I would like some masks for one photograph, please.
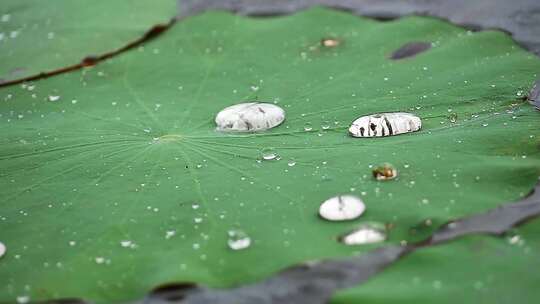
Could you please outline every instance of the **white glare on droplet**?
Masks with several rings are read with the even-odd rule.
[[[233,229],[228,231],[228,239],[227,243],[230,249],[235,250],[242,250],[248,248],[251,244],[251,240],[249,236],[243,231],[238,229]]]
[[[356,229],[340,237],[339,240],[343,243],[347,245],[355,245],[368,244],[380,242],[384,241],[386,238],[386,230],[384,225],[379,223],[372,223],[368,224],[364,224],[360,226]]]
[[[52,102],[57,101],[60,99],[60,96],[49,95],[48,98],[48,100]]]
[[[319,209],[319,215],[323,218],[327,220],[334,221],[341,221],[354,219],[360,216],[366,209],[365,205],[361,199],[355,196],[351,195],[338,195],[328,199],[322,203]]]
[[[7,250],[5,245],[1,242],[0,243],[0,258],[1,258],[5,255],[6,251]]]
[[[30,302],[30,297],[28,296],[17,296],[16,298],[16,302],[19,304],[25,304]]]

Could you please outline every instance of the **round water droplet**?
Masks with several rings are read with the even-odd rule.
[[[323,218],[327,220],[334,221],[338,221],[351,220],[356,218],[363,214],[365,210],[365,205],[361,199],[355,196],[351,195],[337,195],[339,196],[332,197],[328,199],[322,203],[319,209],[319,215]]]
[[[277,105],[266,103],[251,102],[238,104],[228,107],[219,112],[215,118],[215,122],[219,131],[237,131],[241,132],[252,131],[261,131],[273,128],[281,124],[285,118],[285,111]]]
[[[386,231],[384,224],[378,223],[368,223],[362,225],[355,229],[339,237],[339,241],[347,245],[356,245],[369,244],[381,242],[385,241],[387,236]]]
[[[452,123],[456,123],[458,119],[458,117],[457,113],[453,112],[451,113],[447,116],[447,119]]]
[[[242,250],[248,248],[251,244],[251,240],[249,236],[243,231],[238,229],[233,229],[228,231],[228,239],[227,243],[229,248],[233,250]]]
[[[305,123],[304,127],[304,131],[308,132],[313,130],[313,128],[311,124],[312,123],[306,122],[308,123]]]
[[[378,166],[372,170],[373,177],[378,180],[384,181],[387,180],[391,180],[397,177],[398,173],[397,169],[390,164],[389,163],[385,163],[379,166]]]
[[[321,126],[322,130],[329,130],[331,126],[330,123],[331,122],[326,121],[324,122],[323,122]]]
[[[351,125],[349,129],[350,135],[354,137],[380,137],[396,135],[418,131],[421,127],[421,119],[413,114],[401,112],[397,112],[395,113],[382,113],[363,116],[356,119]]]
[[[0,243],[0,258],[2,258],[5,254],[7,250],[6,246],[1,242]]]

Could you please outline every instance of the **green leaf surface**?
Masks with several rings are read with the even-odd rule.
[[[7,81],[25,77],[75,64],[88,56],[95,56],[119,48],[140,37],[153,26],[159,23],[167,23],[174,14],[176,2],[172,0],[147,1],[143,0],[125,1],[106,1],[60,0],[45,1],[35,0],[3,0],[0,9],[0,79]]]
[[[155,285],[172,281],[193,281],[215,287],[228,287],[264,278],[287,266],[307,260],[360,254],[379,245],[345,247],[335,237],[367,221],[391,224],[388,243],[418,240],[449,219],[480,212],[525,195],[535,183],[540,172],[538,145],[539,113],[520,98],[540,68],[540,60],[519,48],[506,34],[494,31],[472,33],[438,20],[424,17],[409,17],[390,22],[374,21],[323,8],[314,8],[288,17],[253,19],[222,12],[210,12],[183,20],[158,39],[97,66],[34,83],[0,90],[0,126],[4,133],[0,150],[0,239],[9,250],[0,260],[0,301],[28,294],[33,299],[80,297],[101,303],[139,298]],[[355,303],[367,299],[375,303],[410,303],[423,299],[437,303],[453,292],[467,289],[462,299],[466,303],[479,298],[470,288],[474,275],[496,295],[505,275],[537,282],[533,258],[524,259],[524,249],[503,239],[475,237],[412,254],[366,285],[336,296],[335,303]],[[214,115],[228,105],[251,100],[274,102],[284,108],[288,117],[282,125],[267,132],[226,134],[215,131]],[[384,111],[409,111],[424,119],[421,132],[391,137],[370,139],[352,138],[347,133],[348,124],[358,116]],[[352,193],[364,198],[368,211],[358,220],[341,223],[325,222],[316,215],[321,201],[340,193]],[[392,52],[410,41],[432,41],[433,48],[414,57],[397,61],[388,59]],[[240,228],[252,237],[252,246],[242,252],[227,249],[227,229]],[[385,161],[396,165],[400,174],[396,180],[382,183],[371,178],[371,167]],[[539,245],[537,225],[525,226],[531,256]],[[320,39],[334,36],[343,42],[335,48],[320,47]],[[261,150],[272,148],[282,159],[261,161]],[[524,290],[510,282],[505,290],[519,294]],[[457,112],[458,120],[453,124],[446,116]],[[122,241],[131,241],[135,248],[122,247]],[[485,272],[474,269],[482,261]],[[481,247],[482,256],[470,248]]]

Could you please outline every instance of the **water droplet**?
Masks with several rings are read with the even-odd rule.
[[[305,123],[304,127],[304,131],[308,132],[313,130],[313,128],[311,124],[312,123],[306,122],[308,123]]]
[[[48,98],[48,100],[52,102],[57,101],[60,99],[60,96],[49,95]]]
[[[6,246],[1,242],[0,243],[0,258],[2,258],[5,254],[7,250]]]
[[[134,248],[136,246],[132,241],[128,240],[124,240],[120,242],[121,247],[126,248]]]
[[[192,204],[192,209],[196,210],[197,209],[201,206],[200,205],[196,203]]]
[[[105,258],[103,257],[96,257],[95,260],[96,263],[99,264],[103,264],[105,262]]]
[[[458,119],[458,114],[454,112],[451,113],[447,115],[447,119],[452,123],[456,123]]]
[[[340,40],[333,38],[323,38],[320,43],[322,44],[320,45],[327,48],[331,48],[339,46],[341,42]]]
[[[227,243],[229,248],[233,250],[242,250],[248,248],[251,244],[251,240],[249,236],[243,231],[238,229],[233,229],[228,231],[228,239]]]
[[[30,297],[28,296],[17,296],[16,298],[16,302],[19,304],[25,304],[30,302]]]
[[[296,161],[295,161],[291,159],[291,160],[288,161],[287,165],[290,167],[292,167],[296,165]]]
[[[274,160],[279,160],[280,158],[279,156],[273,149],[269,148],[267,149],[262,150],[261,155],[262,155],[262,159],[267,161]]]
[[[387,236],[386,233],[386,228],[384,224],[378,223],[368,223],[362,225],[355,229],[339,237],[339,241],[347,245],[356,245],[369,244],[381,242],[385,241]]]
[[[339,196],[332,197],[328,199],[322,203],[319,209],[319,215],[323,218],[327,220],[334,221],[341,221],[354,219],[362,215],[365,210],[365,205],[361,199],[355,196],[351,195],[337,195]]]
[[[265,103],[249,102],[251,103],[242,103],[227,107],[219,112],[215,118],[215,122],[219,131],[260,131],[273,128],[281,124],[285,118],[285,111],[281,108],[273,104]]]
[[[384,181],[387,180],[391,180],[397,177],[398,174],[397,169],[390,164],[389,163],[385,163],[381,165],[372,170],[373,177],[378,180]]]
[[[324,121],[321,126],[322,130],[326,130],[330,129],[330,126],[331,128],[330,122],[326,121]]]
[[[176,235],[176,231],[174,230],[170,230],[166,231],[166,233],[165,238],[168,239],[172,238],[173,237]]]
[[[400,112],[394,113],[384,113],[368,115],[357,118],[352,124],[349,129],[350,135],[354,137],[378,137],[389,136],[418,131],[421,127],[421,119],[413,114]]]

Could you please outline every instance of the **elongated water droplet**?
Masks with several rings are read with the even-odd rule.
[[[339,39],[333,38],[323,38],[321,41],[321,46],[328,48],[331,48],[339,46],[341,42]]]
[[[48,98],[48,100],[52,102],[57,101],[60,99],[60,96],[49,95]]]
[[[0,258],[2,258],[5,254],[7,250],[6,246],[1,242],[0,243]]]
[[[339,196],[332,197],[328,199],[322,203],[319,209],[319,215],[323,218],[327,220],[334,221],[341,221],[354,219],[362,215],[365,210],[365,205],[361,199],[355,196],[351,195],[337,195]]]
[[[372,174],[375,179],[384,181],[385,180],[390,180],[396,178],[398,174],[397,169],[390,164],[389,163],[385,163],[373,169]]]
[[[264,149],[261,151],[261,155],[262,159],[267,161],[274,160],[279,160],[280,158],[278,154],[273,150],[275,149],[267,148],[269,149]]]
[[[277,105],[266,103],[249,102],[251,103],[243,103],[230,106],[220,111],[215,118],[215,122],[219,131],[239,131],[237,132],[261,131],[273,128],[281,124],[285,118],[285,111]]]
[[[228,231],[228,239],[227,243],[230,249],[235,250],[242,250],[248,248],[251,244],[251,240],[249,236],[243,231],[238,229],[233,229]]]
[[[375,243],[385,241],[387,236],[386,231],[384,224],[378,223],[369,223],[358,226],[359,227],[339,237],[339,241],[347,245],[358,245]]]
[[[354,137],[380,137],[396,135],[417,131],[421,128],[421,119],[413,114],[401,112],[397,112],[395,113],[384,113],[368,115],[357,118],[352,124],[349,129],[350,135]]]

